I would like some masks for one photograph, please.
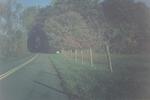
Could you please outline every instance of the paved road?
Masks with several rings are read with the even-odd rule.
[[[50,56],[48,55],[40,54],[34,61],[16,72],[10,76],[2,80],[0,80],[0,100],[68,100],[68,98],[66,94],[64,94],[64,92],[61,86],[60,85],[60,81],[55,70],[52,65],[48,57]]]

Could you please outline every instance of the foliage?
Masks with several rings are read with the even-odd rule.
[[[148,18],[149,8],[145,5],[141,3],[137,3],[132,0],[103,0],[105,1],[101,2],[98,0],[63,0],[54,0],[52,6],[48,6],[42,9],[39,13],[37,17],[38,21],[42,23],[41,29],[42,27],[44,31],[49,37],[50,42],[49,40],[50,45],[61,49],[82,48],[88,48],[92,47],[94,49],[98,51],[98,50],[102,49],[106,42],[110,47],[112,52],[121,53],[141,53],[147,45],[145,47],[144,43],[148,43],[149,26],[148,22],[149,20]]]
[[[46,23],[45,28],[46,30],[49,34],[50,37],[50,34],[54,33],[56,34],[55,36],[59,37],[58,41],[60,42],[63,47],[60,48],[79,48],[86,47],[86,45],[88,46],[89,44],[85,44],[87,41],[88,37],[85,36],[89,35],[89,31],[88,27],[85,22],[81,15],[78,13],[72,11],[68,11],[70,12],[67,12],[58,16],[48,17],[49,18],[45,21]],[[55,38],[56,42],[57,40],[57,38],[55,37],[51,37],[50,41],[52,44],[51,40]],[[59,41],[64,41],[63,42],[63,43],[62,42]],[[84,41],[84,46],[83,44]]]
[[[113,50],[114,48],[114,51],[125,53],[138,53],[144,51],[142,48],[144,48],[145,45],[142,43],[147,43],[147,35],[149,34],[147,30],[149,30],[149,27],[148,22],[149,24],[148,14],[150,10],[147,6],[142,3],[136,3],[132,0],[105,0],[102,5],[103,5],[104,15],[105,13],[106,20],[108,20],[111,26],[112,24],[113,28],[117,29],[117,32],[115,32],[116,36],[115,37],[111,39],[112,47]],[[146,40],[143,40],[144,39]]]
[[[26,28],[27,32],[29,32],[34,24],[36,19],[37,14],[39,13],[39,9],[36,7],[28,7],[30,8],[26,8],[22,13],[22,16],[21,17],[23,22],[23,26]]]
[[[2,13],[1,18],[1,27],[4,34],[8,34],[9,40],[4,35],[7,44],[14,43],[10,37],[15,37],[19,28],[21,33],[38,33],[41,29],[41,34],[49,39],[49,45],[51,48],[64,49],[73,49],[78,48],[82,49],[91,48],[97,51],[101,51],[101,49],[104,49],[105,44],[109,45],[111,52],[116,53],[140,53],[148,51],[149,35],[150,28],[149,21],[149,14],[150,8],[143,4],[144,3],[134,2],[134,0],[105,0],[100,2],[99,0],[54,0],[52,5],[43,8],[31,7],[25,8],[24,10],[20,10],[21,6],[14,1],[8,0],[5,5],[0,5],[0,12]],[[10,45],[7,47],[8,52],[11,51],[12,45]],[[26,37],[23,37],[25,41]]]
[[[22,5],[19,4],[15,1],[17,0],[7,0],[7,1],[0,3],[4,5],[0,7],[2,7],[1,9],[0,22],[0,26],[1,30],[0,35],[1,46],[0,51],[0,57],[5,58],[14,56],[16,57],[25,55],[26,51],[27,53],[26,44],[26,38],[27,38],[24,32],[24,28],[22,26],[20,17],[22,12]]]

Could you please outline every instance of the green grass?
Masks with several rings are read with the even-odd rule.
[[[62,55],[51,55],[51,58],[56,66],[59,70],[64,80],[66,88],[67,88],[68,92],[78,95],[80,98],[80,100],[147,100],[146,97],[140,96],[139,98],[138,95],[139,91],[141,91],[143,85],[142,84],[145,84],[146,80],[148,80],[149,66],[150,64],[148,60],[149,58],[144,56],[136,55],[112,55],[113,66],[114,72],[112,73],[111,74],[106,63],[107,62],[104,58],[104,56],[97,55],[97,61],[101,60],[99,63],[95,64],[94,68],[87,64],[82,65],[80,62],[76,63],[75,63],[73,59],[64,58]],[[141,84],[142,81],[143,83]]]

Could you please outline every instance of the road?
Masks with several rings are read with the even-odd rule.
[[[60,85],[61,81],[58,76],[49,59],[49,55],[41,54],[39,54],[36,58],[27,65],[18,69],[19,70],[11,71],[13,72],[9,75],[0,80],[0,100],[68,100],[68,98],[67,96]],[[13,69],[18,67],[17,66],[13,68]]]

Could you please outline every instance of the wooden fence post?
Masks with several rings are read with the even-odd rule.
[[[106,44],[106,52],[108,63],[109,67],[111,72],[113,72],[112,63],[111,58],[110,49],[108,44]]]
[[[75,49],[75,62],[77,62],[77,49]]]
[[[73,53],[71,49],[71,59],[73,57]]]
[[[83,54],[83,50],[81,50],[81,56],[82,64],[84,64],[84,60],[83,62],[84,59]]]
[[[64,50],[61,50],[61,52],[64,56]]]
[[[91,47],[90,49],[90,61],[92,68],[93,66],[93,52]]]

